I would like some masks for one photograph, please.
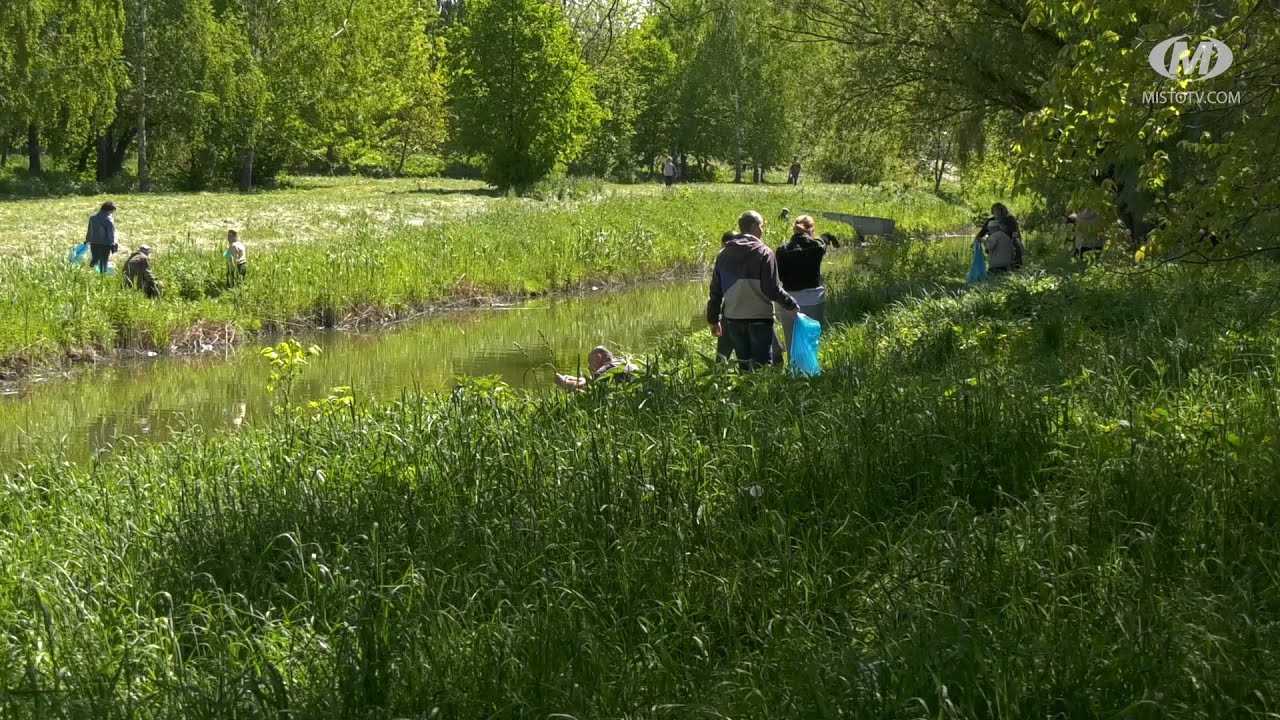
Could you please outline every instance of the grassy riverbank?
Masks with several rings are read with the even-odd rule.
[[[14,250],[0,257],[0,304],[18,310],[0,316],[0,365],[46,364],[66,355],[93,355],[120,348],[167,349],[171,344],[214,343],[293,323],[311,327],[392,317],[429,305],[483,296],[541,293],[594,281],[624,281],[706,264],[714,255],[720,235],[743,209],[754,207],[773,218],[781,209],[841,210],[893,217],[907,230],[940,230],[968,224],[972,211],[917,192],[837,186],[689,186],[666,192],[655,186],[597,186],[587,198],[545,201],[494,197],[475,184],[311,181],[285,192],[257,195],[131,196],[118,200],[123,263],[128,248],[150,243],[157,273],[167,287],[165,299],[153,303],[120,287],[118,277],[103,277],[63,262],[67,250],[82,238],[85,219],[101,200],[76,198],[0,203],[4,226],[18,228]],[[222,244],[227,226],[241,227],[250,252],[250,277],[240,287],[226,288]],[[771,243],[784,242],[786,228],[776,221],[769,229]]]
[[[1194,718],[1265,717],[1280,703],[1280,383],[1279,272],[1268,261],[1127,275],[1113,269],[1032,271],[979,290],[959,290],[965,267],[952,248],[913,246],[834,287],[830,314],[841,322],[823,347],[827,373],[808,382],[769,372],[745,379],[707,369],[691,350],[710,340],[673,337],[656,350],[657,371],[635,386],[604,394],[521,396],[476,383],[453,394],[370,407],[303,410],[301,418],[244,431],[127,449],[88,469],[35,460],[5,478],[0,514],[0,703],[21,717],[517,717]]]

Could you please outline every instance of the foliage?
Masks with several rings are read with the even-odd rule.
[[[272,347],[262,348],[259,354],[268,361],[271,371],[266,389],[267,393],[274,393],[279,389],[280,403],[276,408],[278,414],[289,410],[294,385],[308,363],[307,357],[314,357],[320,355],[320,350],[315,344],[304,350],[300,343],[292,339],[287,339]]]
[[[545,0],[485,0],[469,5],[467,21],[458,27],[451,48],[455,64],[451,92],[458,123],[457,131],[465,149],[487,156],[487,178],[501,189],[525,190],[574,158],[580,150],[586,135],[598,122],[599,111],[591,91],[591,77],[579,53],[577,43],[560,6]]]
[[[1049,72],[1043,109],[1028,118],[1019,172],[1072,202],[1072,207],[1113,207],[1132,228],[1135,245],[1149,239],[1161,254],[1191,249],[1207,253],[1212,249],[1200,240],[1202,231],[1214,231],[1222,241],[1218,255],[1254,250],[1259,244],[1269,245],[1280,225],[1280,175],[1271,161],[1280,131],[1268,118],[1280,107],[1275,81],[1280,77],[1280,19],[1258,2],[1202,5],[1175,3],[1129,8],[1098,5],[1070,14],[1054,3],[1030,2],[1031,18],[1060,36],[1064,46]],[[1222,39],[1234,50],[1234,64],[1223,77],[1202,81],[1189,78],[1171,81],[1156,75],[1148,65],[1148,55],[1157,40],[1189,32],[1192,45],[1205,37]],[[1145,103],[1141,94],[1155,91],[1235,92],[1240,99],[1181,103]]]

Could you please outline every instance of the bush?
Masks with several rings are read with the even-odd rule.
[[[598,178],[582,177],[568,177],[560,176],[546,179],[538,183],[529,191],[529,195],[543,201],[574,201],[583,200],[599,196],[604,193],[604,182]]]
[[[31,174],[24,168],[7,168],[0,170],[0,196],[19,197],[39,197],[88,196],[106,193],[120,193],[132,189],[134,180],[131,176],[124,175],[102,183],[68,172],[48,171],[38,175]]]
[[[400,175],[410,177],[439,177],[445,169],[445,162],[440,156],[420,154],[418,155],[410,155],[406,160]]]
[[[439,175],[446,178],[469,180],[484,180],[484,169],[482,159],[458,155],[446,156],[441,161],[441,169]]]

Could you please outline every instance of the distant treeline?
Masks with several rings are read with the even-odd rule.
[[[926,176],[941,193],[944,181],[998,182],[1043,199],[1049,216],[1085,207],[1122,221],[1135,245],[1162,236],[1179,242],[1211,233],[1223,245],[1280,231],[1280,124],[1280,17],[1271,2],[1064,3],[1049,0],[442,0],[423,6],[419,0],[10,0],[0,21],[0,148],[25,151],[34,175],[51,166],[104,182],[123,177],[145,189],[153,182],[181,189],[233,184],[247,190],[284,169],[378,174],[437,173],[459,158],[499,187],[523,189],[558,171],[628,181],[657,172],[673,156],[684,180],[725,174],[747,182],[799,159],[807,178],[869,183],[900,175]]]

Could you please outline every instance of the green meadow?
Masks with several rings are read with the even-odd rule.
[[[121,251],[112,261],[121,266],[132,248],[149,243],[157,276],[165,285],[165,297],[156,303],[122,287],[118,276],[103,276],[65,262],[68,251],[83,239],[85,223],[104,197],[0,202],[0,223],[17,230],[9,251],[0,256],[0,304],[15,309],[0,316],[0,365],[18,369],[52,365],[63,359],[102,356],[120,349],[166,350],[201,343],[218,344],[297,326],[360,325],[483,297],[512,297],[689,272],[707,265],[741,210],[756,208],[772,220],[785,206],[796,212],[832,210],[895,218],[904,232],[936,232],[968,227],[975,211],[911,189],[823,185],[755,187],[698,184],[665,191],[657,186],[626,186],[576,181],[551,186],[540,199],[497,197],[477,183],[457,181],[375,181],[299,178],[286,190],[255,195],[219,194],[125,196],[117,199]],[[228,286],[223,256],[226,228],[239,229],[249,251],[250,275],[241,285]],[[784,243],[790,228],[775,220],[768,229],[770,245]],[[826,226],[848,237],[849,227]]]

